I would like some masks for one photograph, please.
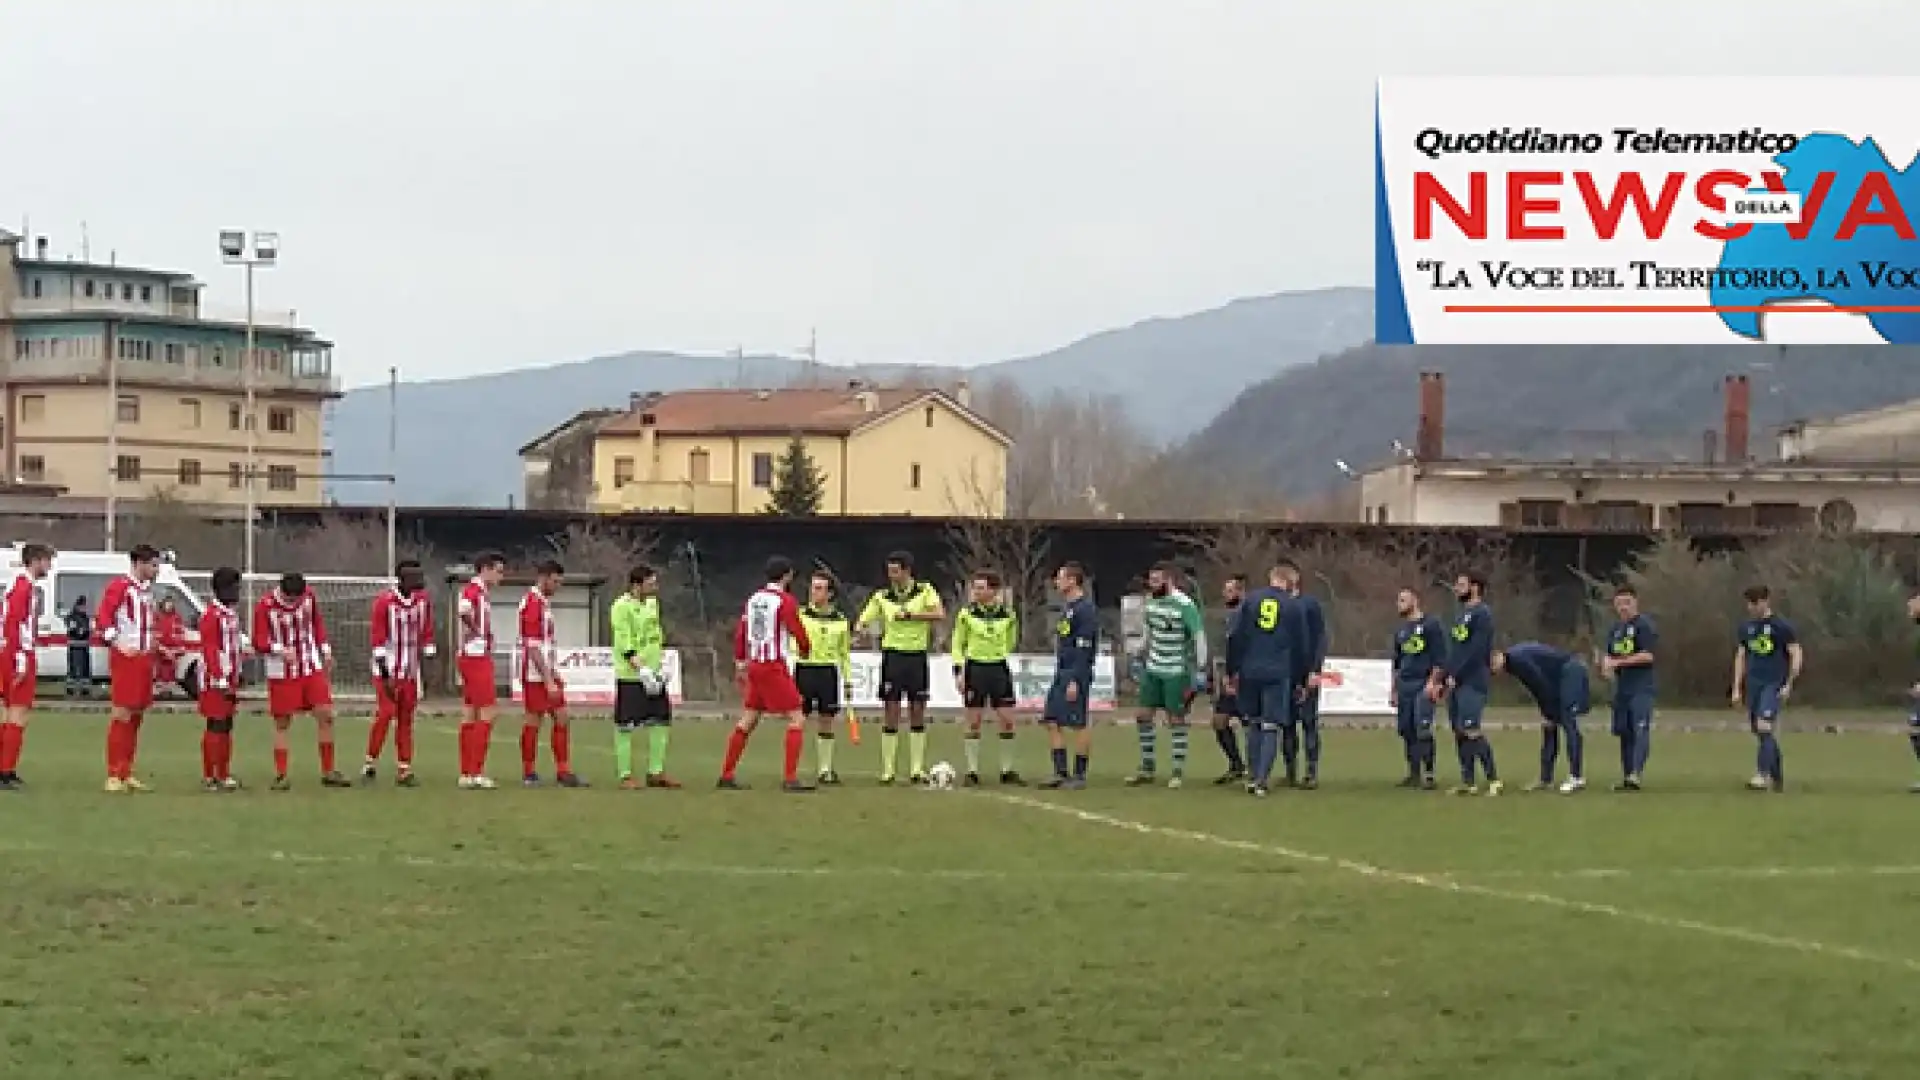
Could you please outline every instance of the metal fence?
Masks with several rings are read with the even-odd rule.
[[[370,631],[371,604],[378,593],[392,583],[385,577],[307,576],[306,581],[317,602],[333,652],[335,666],[333,681],[336,691],[347,696],[373,695]],[[247,576],[243,581],[241,616],[243,633],[251,635],[252,603],[278,585],[280,575],[259,573]],[[182,581],[202,599],[210,594],[210,572],[181,570]],[[259,672],[249,667],[249,681],[257,683]]]

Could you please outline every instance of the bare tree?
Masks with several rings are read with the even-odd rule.
[[[974,393],[972,408],[1011,438],[1006,481],[1006,513],[1009,517],[1058,518],[1112,517],[1125,511],[1117,508],[1131,481],[1154,458],[1155,448],[1144,442],[1117,397],[1092,393],[1077,394],[1057,390],[1036,399],[1008,380],[992,380]]]
[[[957,504],[947,530],[949,555],[945,568],[965,592],[975,574],[988,569],[1000,574],[1008,601],[1020,619],[1022,643],[1035,648],[1046,643],[1047,630],[1044,624],[1049,598],[1051,536],[1039,521],[1027,515],[997,515],[981,510],[992,505],[991,494],[978,477],[970,476],[958,496],[949,498]]]

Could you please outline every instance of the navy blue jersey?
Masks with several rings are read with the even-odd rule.
[[[1098,642],[1097,612],[1091,600],[1083,596],[1066,602],[1061,612],[1056,627],[1056,668],[1059,672],[1091,679]]]
[[[1323,608],[1315,597],[1301,593],[1293,593],[1293,599],[1299,611],[1304,636],[1294,651],[1295,682],[1305,683],[1307,675],[1323,671],[1328,645],[1328,637]]]
[[[1568,666],[1578,662],[1571,653],[1543,643],[1529,641],[1511,645],[1504,651],[1506,671],[1529,692],[1545,715],[1559,717],[1565,704],[1559,700],[1563,674]]]
[[[1616,622],[1609,631],[1606,648],[1609,657],[1620,658],[1643,652],[1654,654],[1658,641],[1657,630],[1650,618],[1643,613],[1631,619]],[[1653,664],[1619,667],[1615,669],[1616,688],[1619,693],[1632,695],[1654,691],[1655,674]]]
[[[1774,614],[1747,620],[1739,628],[1739,643],[1746,656],[1746,677],[1749,683],[1764,686],[1780,686],[1786,682],[1790,670],[1787,647],[1797,643],[1797,634],[1790,623]]]
[[[1490,610],[1483,602],[1462,607],[1449,631],[1450,645],[1444,667],[1457,686],[1483,691],[1489,690],[1490,662],[1494,636],[1494,621]]]
[[[1438,619],[1432,616],[1423,615],[1418,620],[1405,620],[1395,632],[1393,664],[1396,680],[1405,684],[1424,683],[1434,669],[1442,664],[1446,650],[1446,631]]]
[[[1229,629],[1227,670],[1230,675],[1259,682],[1292,683],[1303,668],[1297,668],[1296,651],[1303,648],[1307,640],[1307,630],[1300,605],[1291,594],[1277,587],[1267,586],[1250,592],[1235,611],[1233,624]]]
[[[92,624],[88,613],[83,609],[76,608],[69,611],[66,617],[66,627],[69,643],[75,645],[83,645],[90,642]]]

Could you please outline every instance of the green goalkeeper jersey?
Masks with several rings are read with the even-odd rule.
[[[1191,598],[1177,590],[1170,590],[1165,596],[1148,596],[1144,608],[1145,639],[1144,644],[1144,671],[1159,677],[1190,678],[1207,662],[1203,616],[1198,606]]]
[[[611,621],[616,681],[637,681],[641,667],[660,672],[664,649],[664,636],[657,597],[639,599],[628,593],[617,598],[612,604]]]

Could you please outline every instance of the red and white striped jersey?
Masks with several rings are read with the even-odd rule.
[[[544,670],[552,674],[556,658],[556,632],[549,599],[536,587],[530,589],[518,607],[518,630],[520,647],[518,651],[519,676],[523,686],[541,677],[540,670],[534,667],[533,656],[537,651],[545,662]]]
[[[407,595],[396,587],[381,592],[373,602],[369,628],[370,641],[376,673],[384,660],[391,676],[398,680],[419,680],[422,669],[422,659],[434,654],[434,628],[431,599],[423,589]]]
[[[811,643],[799,615],[798,603],[791,594],[776,585],[769,584],[753,594],[747,601],[735,633],[735,661],[755,663],[786,663],[796,650],[803,656],[811,649]]]
[[[265,676],[269,680],[303,678],[323,671],[326,658],[331,652],[322,618],[311,590],[296,597],[286,597],[276,588],[261,598],[254,610],[253,647],[264,659]]]
[[[152,602],[149,585],[129,575],[110,582],[103,591],[99,609],[98,624],[101,638],[106,644],[119,648],[130,647],[138,654],[151,653],[155,644],[155,632]]]
[[[457,612],[461,655],[468,657],[491,657],[494,644],[491,615],[491,605],[487,585],[476,577],[469,581],[462,589],[458,602]]]
[[[218,690],[228,690],[236,687],[243,657],[243,640],[239,615],[216,599],[210,601],[201,618],[199,629],[200,649],[209,687]]]
[[[42,596],[34,578],[23,572],[12,583],[6,593],[4,605],[4,633],[0,649],[4,654],[7,671],[24,672],[27,663],[35,654],[41,612]]]

